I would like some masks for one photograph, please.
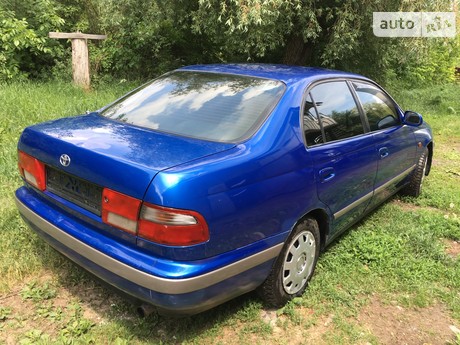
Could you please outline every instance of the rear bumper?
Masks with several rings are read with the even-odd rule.
[[[274,260],[281,250],[282,243],[278,244],[243,257],[234,255],[237,259],[231,263],[219,267],[214,261],[222,262],[222,256],[193,262],[178,262],[150,256],[136,250],[135,246],[128,246],[93,229],[87,224],[55,208],[44,205],[40,197],[23,186],[16,191],[16,203],[19,211],[25,222],[54,248],[84,268],[110,284],[142,301],[155,305],[163,312],[185,314],[198,313],[244,293],[254,289],[263,282],[269,273]],[[122,254],[123,260],[118,259],[114,253]],[[170,273],[172,277],[168,277],[168,264]],[[183,266],[182,274],[178,267]],[[40,212],[45,207],[47,212]],[[154,273],[158,266],[158,274]],[[214,268],[209,272],[209,266]],[[151,268],[145,271],[146,266]]]

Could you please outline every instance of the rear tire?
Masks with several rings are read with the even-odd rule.
[[[318,259],[320,246],[320,236],[318,224],[316,220],[312,218],[306,218],[296,226],[286,242],[273,267],[267,279],[258,289],[258,293],[267,305],[274,307],[281,307],[290,300],[303,294],[313,274]]]
[[[410,180],[408,185],[402,189],[401,193],[408,196],[417,197],[421,194],[422,188],[423,183],[426,172],[428,160],[428,149],[424,148],[426,149],[420,157],[414,170],[411,175]]]

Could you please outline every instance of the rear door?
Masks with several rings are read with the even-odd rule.
[[[329,209],[333,216],[331,231],[331,235],[336,234],[356,220],[361,216],[368,205],[373,195],[373,189],[377,171],[377,155],[373,135],[368,132],[362,114],[358,109],[357,102],[350,88],[350,84],[344,80],[332,80],[322,82],[313,86],[306,95],[303,116],[305,140],[314,161],[318,197]]]
[[[352,85],[361,105],[376,145],[376,149],[378,154],[378,166],[375,184],[375,192],[371,207],[379,204],[385,199],[394,194],[397,190],[401,182],[413,169],[415,162],[416,147],[414,134],[411,128],[402,124],[397,108],[391,98],[382,90],[378,87],[370,83],[358,81],[352,81]]]

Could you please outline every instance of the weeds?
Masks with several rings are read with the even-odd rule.
[[[34,281],[28,284],[20,293],[23,299],[30,299],[34,302],[37,302],[50,299],[56,297],[56,290],[51,287],[49,283],[46,283],[42,286],[40,286]]]
[[[4,321],[11,315],[12,311],[12,309],[7,307],[1,307],[0,305],[0,321]]]

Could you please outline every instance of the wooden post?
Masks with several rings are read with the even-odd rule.
[[[86,39],[72,39],[71,43],[72,45],[72,63],[73,79],[76,85],[81,85],[87,89],[90,85],[89,62],[89,57],[87,43]]]
[[[80,32],[70,33],[50,32],[49,35],[50,38],[61,39],[71,39],[72,47],[72,65],[73,77],[74,83],[87,89],[90,87],[89,60],[88,48],[87,44],[87,40],[90,39],[102,40],[108,37],[104,35],[84,34]]]

